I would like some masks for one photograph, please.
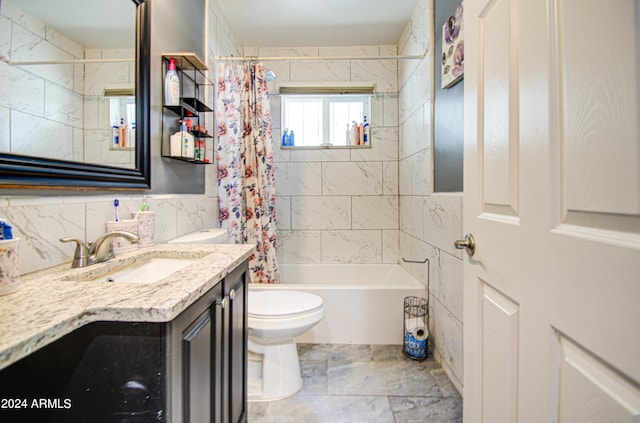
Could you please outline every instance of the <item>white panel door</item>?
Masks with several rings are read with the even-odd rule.
[[[473,234],[477,246],[473,256],[464,255],[464,421],[490,423],[513,422],[640,422],[640,0],[465,0],[465,137],[464,232]]]

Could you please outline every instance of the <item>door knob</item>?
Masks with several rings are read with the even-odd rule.
[[[464,240],[458,240],[454,241],[454,245],[456,249],[464,249],[469,256],[473,256],[475,252],[475,240],[472,234],[468,233],[465,236]]]

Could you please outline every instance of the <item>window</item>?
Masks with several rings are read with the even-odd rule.
[[[285,90],[281,89],[282,111],[282,122],[281,126],[283,133],[287,130],[295,134],[294,147],[309,147],[354,146],[352,131],[353,123],[370,123],[371,105],[372,94],[351,94],[347,93],[335,94],[282,94]],[[320,91],[327,91],[326,88]]]

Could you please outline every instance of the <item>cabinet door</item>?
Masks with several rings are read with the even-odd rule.
[[[246,264],[237,269],[224,279],[224,289],[229,298],[228,323],[225,328],[227,331],[229,362],[228,396],[229,412],[229,421],[233,423],[246,422],[247,418],[247,300]]]
[[[182,346],[183,386],[183,422],[211,422],[212,412],[212,385],[214,368],[212,364],[212,347],[214,320],[213,309],[208,308],[201,314],[183,334]]]
[[[222,329],[223,319],[221,308],[223,289],[222,283],[219,283],[179,315],[171,324],[171,340],[169,354],[171,365],[167,385],[170,394],[169,421],[177,423],[194,423],[223,422],[222,415],[225,405],[219,397],[223,391],[220,381],[222,377]]]
[[[213,304],[211,309],[214,320],[213,325],[213,334],[212,355],[211,360],[213,365],[212,386],[213,390],[212,407],[212,421],[216,423],[220,423],[225,421],[225,417],[224,387],[223,382],[225,369],[226,365],[224,333],[223,326],[223,306],[227,303],[222,301],[221,286],[220,289],[220,299]]]

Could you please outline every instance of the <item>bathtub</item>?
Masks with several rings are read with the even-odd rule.
[[[324,298],[325,318],[311,330],[296,339],[297,342],[309,343],[356,344],[394,344],[401,345],[403,341],[403,301],[406,296],[415,296],[426,298],[426,289],[399,265],[387,264],[324,265],[306,264],[297,265],[280,265],[281,284],[249,284],[249,290],[263,290],[267,289],[304,291],[316,294]]]

